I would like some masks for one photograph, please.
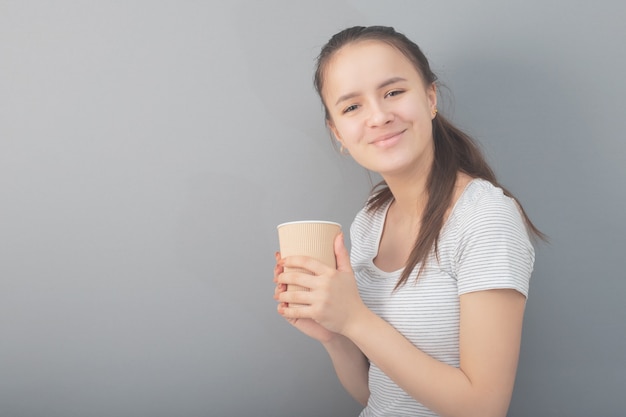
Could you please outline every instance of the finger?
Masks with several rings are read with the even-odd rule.
[[[349,253],[344,243],[344,236],[342,231],[335,239],[334,244],[334,249],[336,258],[337,266],[337,270],[344,271],[352,271],[350,260]]]
[[[274,277],[273,281],[276,282],[277,282],[277,276],[283,272],[284,272],[284,268],[277,262],[277,263],[274,267]]]
[[[311,289],[316,288],[316,284],[319,279],[315,276],[307,273],[295,271],[288,271],[278,274],[276,282],[277,284],[294,285]]]
[[[278,284],[275,286],[274,293],[274,299],[278,300],[279,296],[279,294],[286,291],[287,290],[287,286],[284,284]]]
[[[283,315],[283,311],[287,306],[287,304],[282,302],[277,304],[277,311],[281,316]]]
[[[310,272],[314,275],[321,275],[325,273],[329,268],[329,267],[320,261],[314,258],[305,256],[290,256],[282,259],[279,263],[279,265],[285,268],[293,268],[302,269]]]
[[[278,281],[278,277],[283,271],[284,270],[277,265],[274,267],[273,276],[273,282],[277,283]]]
[[[278,301],[292,305],[310,305],[312,301],[311,291],[290,289],[290,290],[279,292],[277,296]]]
[[[292,319],[311,318],[310,313],[310,306],[303,306],[291,307],[285,304],[279,304],[277,310],[280,315],[287,319]]]

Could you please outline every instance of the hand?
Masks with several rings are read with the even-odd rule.
[[[331,332],[345,334],[348,328],[357,321],[359,316],[367,309],[359,296],[355,278],[350,263],[349,255],[343,241],[343,233],[335,238],[334,247],[337,264],[337,269],[332,268],[310,257],[295,256],[282,259],[279,263],[279,267],[299,268],[309,271],[314,275],[298,272],[279,272],[277,276],[277,284],[293,284],[302,286],[310,289],[310,291],[283,291],[278,294],[278,299],[282,304],[278,308],[279,313],[289,320],[311,319]],[[288,303],[303,304],[303,306],[289,307]]]
[[[285,317],[288,322],[303,333],[308,336],[322,343],[326,343],[333,339],[337,334],[328,330],[310,318],[289,318]],[[278,283],[278,276],[284,272],[284,267],[279,264],[281,257],[278,251],[275,255],[277,264],[274,269],[274,280],[277,284],[274,293],[274,299],[279,300],[281,294],[287,290],[287,284]],[[280,312],[289,305],[285,302],[279,302],[277,309]]]

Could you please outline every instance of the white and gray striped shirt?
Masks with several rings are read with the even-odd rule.
[[[416,282],[418,265],[405,285],[393,292],[402,271],[384,272],[374,265],[389,203],[374,212],[369,213],[364,209],[358,213],[351,227],[351,260],[362,299],[370,309],[393,326],[417,347],[431,356],[449,365],[459,367],[459,296],[465,293],[491,289],[514,289],[527,296],[534,259],[534,251],[516,202],[503,194],[501,189],[482,179],[473,179],[456,203],[440,234],[438,247],[439,262],[432,253],[426,267]],[[437,416],[435,414],[409,396],[372,363],[369,372],[370,398],[360,417],[381,416]]]

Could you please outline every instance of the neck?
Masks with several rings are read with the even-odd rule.
[[[428,169],[417,169],[408,174],[399,176],[386,175],[382,176],[394,197],[395,212],[402,218],[418,223],[420,222],[427,203],[428,196],[427,189]]]

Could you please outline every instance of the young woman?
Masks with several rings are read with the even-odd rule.
[[[474,142],[437,112],[437,80],[418,46],[390,27],[353,27],[334,35],[320,53],[314,82],[325,108],[327,124],[337,141],[362,166],[381,175],[384,181],[373,193],[350,227],[352,248],[350,257],[340,234],[335,243],[336,270],[308,257],[278,257],[274,275],[278,312],[300,331],[321,342],[329,354],[342,385],[365,408],[360,416],[505,416],[511,399],[519,354],[523,315],[534,258],[530,235],[542,236],[510,193],[501,187]],[[310,291],[286,291],[287,283],[308,287]],[[284,267],[303,268],[315,275],[284,271]],[[306,305],[290,307],[290,303]]]

